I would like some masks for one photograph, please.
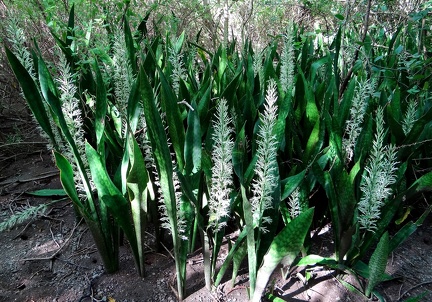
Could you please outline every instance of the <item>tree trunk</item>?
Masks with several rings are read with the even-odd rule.
[[[228,44],[229,20],[229,13],[228,0],[225,0],[224,7],[224,16],[223,35],[223,43],[226,48]]]

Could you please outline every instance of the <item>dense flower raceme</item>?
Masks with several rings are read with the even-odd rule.
[[[374,231],[377,227],[377,222],[380,218],[381,214],[381,208],[386,200],[392,193],[390,186],[396,182],[396,173],[397,169],[396,152],[395,147],[391,145],[384,145],[385,131],[384,126],[383,109],[379,108],[377,112],[376,121],[376,133],[371,154],[365,169],[361,182],[360,187],[362,194],[358,207],[360,213],[359,218],[360,228],[370,231]]]
[[[267,231],[264,225],[271,222],[271,217],[264,217],[264,210],[272,208],[272,195],[277,184],[277,180],[275,177],[275,172],[278,168],[276,157],[277,153],[278,143],[274,134],[274,129],[276,124],[277,114],[277,84],[272,78],[268,83],[266,94],[265,110],[260,119],[260,124],[258,132],[257,150],[258,158],[255,170],[256,176],[252,184],[252,190],[253,196],[251,200],[252,210],[253,214],[254,226],[258,226],[263,232]]]
[[[214,144],[212,154],[213,161],[212,174],[212,183],[210,191],[209,210],[209,220],[210,226],[216,231],[220,230],[226,223],[221,220],[225,217],[229,216],[230,200],[230,192],[233,181],[232,178],[233,168],[231,159],[234,144],[230,136],[233,131],[230,126],[231,120],[228,114],[228,107],[225,99],[221,99],[216,109],[216,117],[214,123],[214,131],[213,136]]]

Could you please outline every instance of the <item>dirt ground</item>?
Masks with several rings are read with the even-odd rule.
[[[140,279],[136,272],[134,262],[127,245],[120,247],[120,271],[111,275],[104,273],[101,260],[85,224],[77,224],[70,200],[61,199],[50,206],[46,212],[9,230],[0,233],[0,301],[78,301],[82,302],[113,301],[175,301],[175,269],[174,262],[167,252],[153,251],[152,234],[148,233],[146,278]],[[58,172],[24,105],[14,103],[14,107],[4,102],[0,108],[0,223],[26,207],[51,202],[54,198],[38,197],[27,194],[35,190],[61,188]],[[421,301],[432,301],[432,225],[430,216],[421,228],[404,244],[394,252],[388,262],[387,271],[397,279],[381,284],[378,290],[387,301],[403,301],[425,291],[429,291]],[[320,302],[343,301],[364,301],[363,297],[347,290],[330,271],[322,269],[314,272],[314,276],[306,285],[302,280],[303,270],[284,280],[278,269],[272,277],[274,292],[285,301],[307,301]],[[247,301],[246,289],[248,277],[246,273],[240,274],[234,287],[227,281],[211,294],[205,288],[201,253],[198,251],[188,259],[187,296],[186,301]],[[319,247],[318,254],[328,252],[331,247],[331,236],[329,232],[322,237],[326,243]]]

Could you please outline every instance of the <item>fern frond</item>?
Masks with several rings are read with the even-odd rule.
[[[40,204],[42,205],[28,207],[12,215],[6,220],[1,223],[0,224],[0,232],[10,229],[20,224],[33,219],[37,217],[39,215],[43,215],[49,206],[46,204]]]

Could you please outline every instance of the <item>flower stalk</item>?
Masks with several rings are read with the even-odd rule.
[[[365,168],[360,185],[360,189],[362,194],[358,207],[359,213],[359,220],[360,228],[365,230],[374,232],[377,228],[377,223],[381,215],[381,209],[387,199],[391,196],[392,192],[391,186],[396,182],[397,161],[396,160],[396,150],[394,146],[390,145],[384,145],[385,134],[383,112],[383,108],[380,107],[377,112],[376,121],[376,131],[371,154]]]
[[[252,184],[252,190],[253,196],[251,200],[254,227],[259,227],[262,232],[267,232],[265,224],[271,224],[272,218],[264,216],[264,211],[272,208],[272,194],[277,185],[277,181],[275,174],[278,168],[276,159],[278,144],[274,133],[277,117],[277,86],[275,81],[272,79],[269,81],[264,105],[265,109],[260,119],[260,124],[258,132],[257,150],[258,158],[255,170],[256,176]]]

